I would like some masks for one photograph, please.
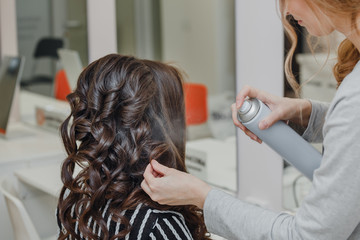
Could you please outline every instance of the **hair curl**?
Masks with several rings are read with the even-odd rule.
[[[90,217],[96,221],[104,235],[104,239],[123,237],[132,229],[127,218],[121,214],[122,210],[129,209],[135,209],[140,202],[155,208],[165,210],[171,209],[182,213],[194,239],[207,239],[207,234],[201,210],[193,206],[164,206],[153,202],[140,186],[143,179],[143,172],[151,159],[156,159],[163,164],[181,171],[186,171],[185,162],[185,132],[184,103],[182,75],[175,67],[158,62],[138,59],[133,57],[110,54],[92,63],[80,74],[75,91],[67,96],[71,109],[71,113],[61,126],[61,134],[68,157],[63,162],[61,176],[64,185],[61,192],[58,204],[59,212],[59,218],[66,231],[60,233],[60,239],[65,239],[70,236],[80,239],[80,235],[75,233],[75,220],[71,216],[71,208],[75,206],[75,214],[78,218],[79,228],[83,238],[95,239],[97,237],[87,223]],[[120,219],[125,224],[126,228],[116,236],[110,236],[105,222],[100,213],[100,209],[112,198],[109,208],[115,219]],[[77,164],[82,170],[76,175],[74,169]]]
[[[339,16],[350,17],[353,31],[354,30],[359,33],[359,30],[356,21],[360,11],[360,0],[346,0],[342,1],[338,0],[304,0],[313,8],[316,6],[328,13]],[[344,78],[352,71],[356,64],[360,59],[360,54],[358,49],[353,45],[349,39],[345,39],[338,47],[338,60],[333,69],[333,72],[339,86]],[[287,80],[292,88],[297,94],[299,91],[299,84],[297,83],[292,70],[292,61],[297,43],[297,36],[295,30],[288,21],[286,17],[285,6],[286,0],[280,0],[280,7],[283,25],[291,43],[291,47],[286,57],[285,64],[285,73]]]

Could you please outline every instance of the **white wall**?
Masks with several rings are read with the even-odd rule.
[[[17,34],[16,25],[16,7],[15,0],[0,0],[0,52],[2,57],[6,55],[15,56],[18,54]]]
[[[51,9],[52,27],[51,31],[53,36],[61,38],[63,38],[65,33],[66,27],[66,19],[67,21],[66,15],[67,17],[66,8],[66,1],[64,0],[52,0],[51,3]],[[66,48],[66,44],[65,42],[65,46]]]
[[[152,8],[154,3],[150,0],[134,0],[134,20],[136,49],[136,56],[141,58],[150,59],[155,59],[156,52],[155,45],[155,37],[154,39],[155,32],[155,28],[153,18],[154,18]]]
[[[0,0],[0,48],[1,60],[5,56],[18,56],[18,43],[17,32],[16,9],[16,5],[15,0]],[[16,88],[13,102],[10,117],[10,121],[13,122],[20,120],[19,103],[19,85]]]
[[[17,34],[16,23],[16,9],[15,0],[0,0],[0,49],[1,59],[5,56],[17,56],[18,54]],[[5,203],[3,196],[0,196],[0,230],[2,239],[13,239],[12,227],[8,215]],[[13,103],[13,108],[11,114],[11,121],[16,121],[19,117],[19,113],[18,98],[17,98],[19,91],[17,87],[15,95],[15,99]]]
[[[23,79],[29,79],[33,76],[34,65],[33,56],[35,49],[36,45],[40,38],[45,37],[51,36],[50,4],[49,0],[34,0],[30,1],[26,0],[16,0],[17,6],[16,13],[18,34],[19,50],[22,56],[25,56],[27,62],[24,66]],[[46,61],[40,61],[36,66],[36,72],[40,72],[46,75],[49,74],[51,75],[53,70],[50,62]]]
[[[163,49],[162,47],[163,60],[175,62],[188,73],[190,82],[204,83],[207,86],[209,94],[214,94],[221,93],[226,90],[234,91],[234,57],[234,23],[233,1],[215,0],[199,0],[195,1],[191,0],[171,1],[161,0],[162,37]]]
[[[226,0],[224,4],[224,0],[216,1],[216,16],[215,14],[216,22],[216,45],[217,57],[216,61],[217,71],[217,86],[218,92],[229,91],[233,92],[235,88],[235,74],[235,32],[235,11],[234,9],[236,0],[232,1]]]
[[[87,10],[88,32],[89,63],[107,54],[113,53],[117,53],[116,28],[116,23],[115,0],[87,0]]]
[[[283,33],[280,18],[277,13],[275,1],[270,0],[237,0],[235,8],[236,20],[236,58],[237,92],[246,84],[262,89],[279,96],[283,96]],[[280,210],[282,206],[282,160],[277,154],[264,144],[258,144],[251,140],[242,132],[238,131],[238,194],[239,198],[253,201],[273,209]]]

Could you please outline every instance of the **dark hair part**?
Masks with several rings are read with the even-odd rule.
[[[61,126],[61,134],[68,157],[63,162],[61,176],[64,185],[61,192],[58,204],[59,212],[59,218],[65,230],[61,232],[59,239],[65,239],[70,236],[80,238],[79,234],[75,233],[75,220],[71,215],[71,208],[75,205],[75,215],[78,219],[79,229],[83,237],[93,239],[97,237],[87,224],[90,217],[98,224],[105,239],[110,237],[105,221],[101,215],[101,208],[105,206],[108,200],[112,200],[108,209],[113,215],[113,219],[120,219],[126,229],[110,239],[122,238],[132,229],[127,218],[121,214],[122,210],[129,209],[135,209],[138,204],[142,203],[161,210],[173,210],[182,213],[191,233],[195,239],[206,239],[207,231],[205,227],[202,212],[194,206],[164,206],[153,202],[140,186],[143,179],[143,172],[151,159],[156,159],[162,164],[186,172],[185,161],[185,120],[182,75],[175,67],[155,61],[137,59],[133,57],[110,54],[92,63],[80,74],[76,90],[67,97],[71,107],[71,113]],[[81,166],[80,174],[74,175],[75,165]]]

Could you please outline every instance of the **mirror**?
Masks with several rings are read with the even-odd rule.
[[[230,107],[235,98],[235,16],[234,12],[235,0],[194,1],[188,0],[122,0],[116,2],[116,10],[118,53],[134,55],[138,57],[174,63],[186,73],[186,84],[193,89],[200,86],[201,90],[206,93],[202,99],[203,103],[201,111],[205,117],[201,121],[189,122],[187,129],[187,164],[190,172],[212,184],[235,194],[236,190],[236,145],[235,128],[232,122]],[[59,40],[62,48],[75,50],[79,53],[81,60],[84,65],[88,63],[88,55],[86,9],[86,0],[73,1],[69,0],[16,0],[19,47],[19,53],[27,58],[22,81],[22,89],[48,96],[54,96],[54,84],[53,80],[58,71],[63,68],[57,58],[44,59],[36,58],[34,54],[38,41],[44,37]],[[35,76],[46,76],[51,80],[42,79],[33,81]],[[187,116],[200,113],[197,109],[194,113],[187,112]],[[190,96],[200,96],[197,92]]]
[[[54,79],[57,72],[64,67],[60,64],[57,52],[57,48],[66,48],[76,50],[79,54],[83,64],[88,64],[87,29],[86,6],[86,0],[76,0],[78,1],[64,0],[51,1],[45,0],[16,0],[18,43],[19,55],[25,56],[26,61],[21,85],[22,89],[48,96],[54,96]]]
[[[199,1],[183,0],[168,1],[164,0],[123,0],[116,2],[118,49],[119,53],[126,54],[131,54],[141,58],[148,58],[173,63],[185,71],[187,77],[186,82],[191,84],[195,83],[204,87],[207,93],[206,102],[207,117],[204,122],[188,123],[187,128],[187,155],[186,159],[189,172],[216,186],[234,193],[236,192],[236,147],[235,128],[232,122],[230,107],[235,98],[235,31],[234,0]]]

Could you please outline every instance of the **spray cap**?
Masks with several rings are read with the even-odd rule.
[[[258,112],[260,108],[260,104],[258,99],[254,98],[252,98],[244,101],[242,105],[238,111],[237,117],[240,122],[244,123],[248,122],[254,118]]]

